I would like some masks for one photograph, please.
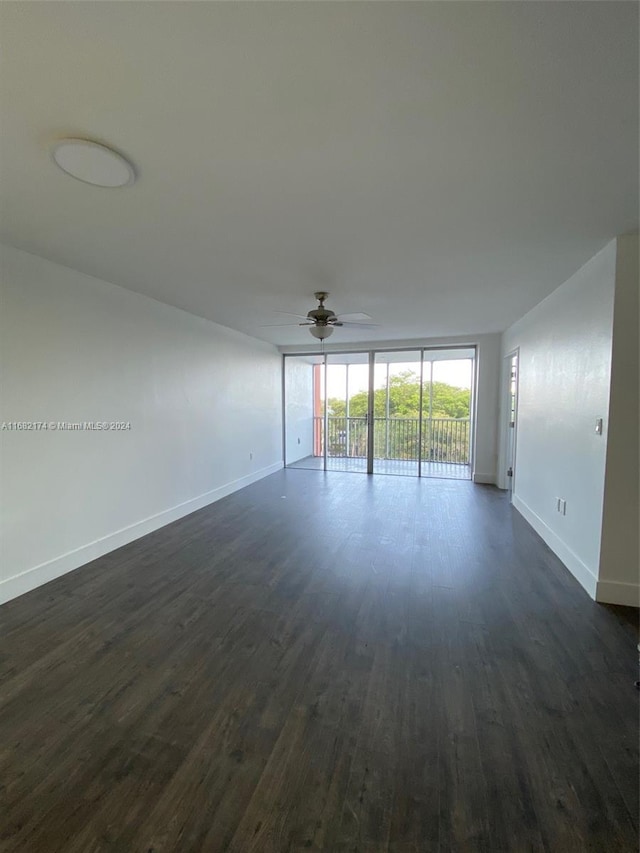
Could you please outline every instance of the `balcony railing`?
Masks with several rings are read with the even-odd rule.
[[[453,463],[468,465],[470,461],[470,419],[438,418],[422,418],[422,461]],[[418,460],[418,447],[420,439],[420,418],[393,418],[375,417],[374,422],[374,458],[381,459],[413,461]],[[366,458],[367,440],[367,417],[327,417],[327,456],[332,457]],[[324,417],[314,417],[314,445],[317,455],[324,456]]]

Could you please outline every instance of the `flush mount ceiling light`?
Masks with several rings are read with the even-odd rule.
[[[51,155],[54,162],[67,174],[86,183],[96,186],[110,188],[129,186],[133,184],[136,176],[133,166],[122,156],[108,147],[92,141],[82,139],[71,138],[56,141],[51,148]]]

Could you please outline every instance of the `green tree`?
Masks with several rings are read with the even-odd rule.
[[[389,377],[389,416],[393,418],[418,418],[420,409],[420,378],[411,370]],[[470,409],[470,389],[459,388],[442,382],[434,382],[431,391],[431,413],[434,418],[446,418],[465,419],[469,417]],[[364,391],[352,395],[349,400],[349,413],[351,417],[363,417],[367,414],[368,393]],[[374,417],[386,417],[386,388],[374,389]],[[344,417],[346,413],[345,399],[329,398],[328,403],[328,415],[335,417]],[[423,385],[423,408],[425,416],[429,415],[430,384],[426,381]]]
[[[388,400],[389,421],[385,421],[387,410],[387,391],[385,387],[374,389],[374,412],[376,427],[374,431],[374,455],[378,458],[413,460],[418,459],[418,444],[421,439],[423,460],[469,463],[469,435],[470,391],[441,382],[423,383],[422,408],[425,419],[431,413],[433,420],[423,420],[422,429],[419,422],[420,410],[420,379],[415,372],[409,370],[390,377]],[[362,457],[366,456],[368,430],[364,418],[367,413],[368,392],[358,392],[349,398],[349,421],[346,417],[346,404],[344,399],[330,398],[327,402],[330,419],[328,425],[328,455]]]

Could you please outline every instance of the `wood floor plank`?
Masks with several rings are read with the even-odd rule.
[[[4,853],[261,853],[450,853],[456,851],[503,853],[630,853],[638,849],[638,763],[637,612],[595,604],[498,490],[472,483],[289,470],[278,473],[11,602],[0,609],[0,850]]]

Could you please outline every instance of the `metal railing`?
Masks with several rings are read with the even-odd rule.
[[[470,420],[449,418],[422,418],[422,461],[440,462],[469,465],[470,461]],[[374,458],[394,460],[417,461],[420,436],[420,418],[393,418],[375,417],[374,422]],[[349,417],[327,416],[327,456],[334,458],[367,458],[367,429],[368,419],[364,417]],[[317,455],[324,455],[324,417],[314,417],[314,445]]]

